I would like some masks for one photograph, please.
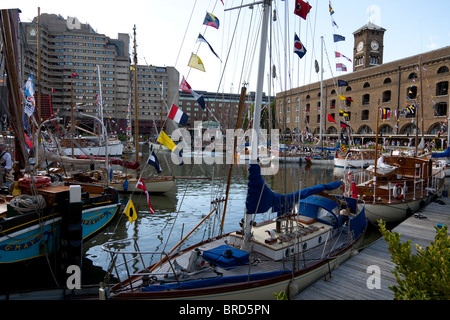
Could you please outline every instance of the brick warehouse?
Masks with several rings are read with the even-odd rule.
[[[376,131],[377,105],[381,107],[379,122],[379,136],[396,140],[402,143],[411,143],[415,135],[416,121],[415,114],[410,112],[417,104],[419,113],[418,134],[422,137],[422,130],[427,141],[435,139],[437,146],[443,147],[447,137],[447,121],[449,100],[448,89],[450,61],[450,47],[447,47],[383,64],[383,37],[385,29],[370,23],[354,32],[354,48],[353,71],[338,78],[347,82],[348,86],[337,87],[337,79],[328,79],[323,81],[323,117],[320,117],[321,91],[321,83],[319,82],[296,88],[277,94],[276,112],[278,128],[283,132],[297,132],[306,129],[316,137],[320,134],[320,120],[325,138],[338,138],[341,132],[340,121],[350,124],[350,128],[342,128],[342,133],[347,134],[350,129],[353,137],[363,142],[374,139]],[[328,114],[335,119],[336,124],[328,120]],[[422,120],[421,91],[423,100],[423,123]],[[423,67],[420,73],[419,67],[420,58]],[[350,99],[341,100],[343,96]]]

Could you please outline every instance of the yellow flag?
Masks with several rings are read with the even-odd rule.
[[[176,145],[175,144],[165,132],[161,130],[160,136],[159,137],[157,141],[158,142],[170,149],[172,152],[176,147]]]
[[[339,95],[339,99],[342,100],[346,100],[346,97],[341,95]]]
[[[130,223],[133,223],[137,218],[137,213],[132,202],[131,197],[128,202],[126,208],[125,206],[124,214],[128,216],[129,218]]]
[[[195,68],[201,71],[205,72],[205,69],[203,64],[201,60],[196,54],[192,53],[188,66]]]

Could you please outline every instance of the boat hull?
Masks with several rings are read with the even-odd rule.
[[[104,146],[85,146],[87,147],[79,148],[74,148],[74,156],[86,155],[99,156],[105,156],[106,154],[106,147]],[[108,155],[111,156],[121,156],[123,153],[124,147],[122,143],[117,143],[113,144],[109,144],[107,150],[108,148]],[[68,156],[72,156],[72,149],[70,148],[63,148],[64,153]]]

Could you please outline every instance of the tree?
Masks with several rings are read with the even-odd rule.
[[[415,245],[417,252],[414,256],[411,252],[411,241],[400,243],[400,234],[389,231],[386,228],[385,222],[379,221],[379,225],[381,233],[388,245],[392,260],[396,264],[393,273],[397,280],[397,286],[389,286],[394,293],[394,299],[399,300],[450,300],[450,238],[447,234],[447,226],[435,227],[436,231],[436,238],[424,249],[416,244]]]

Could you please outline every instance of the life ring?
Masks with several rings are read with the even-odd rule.
[[[396,198],[394,199],[401,200],[404,196],[404,191],[403,184],[401,183],[397,183],[394,187],[393,192],[393,196]]]
[[[51,184],[51,177],[45,176],[38,176],[34,177],[30,177],[24,178],[19,179],[19,186],[22,187],[26,187],[30,188],[33,183],[36,188],[37,188],[45,186],[50,186]],[[34,184],[33,182],[34,180]]]

